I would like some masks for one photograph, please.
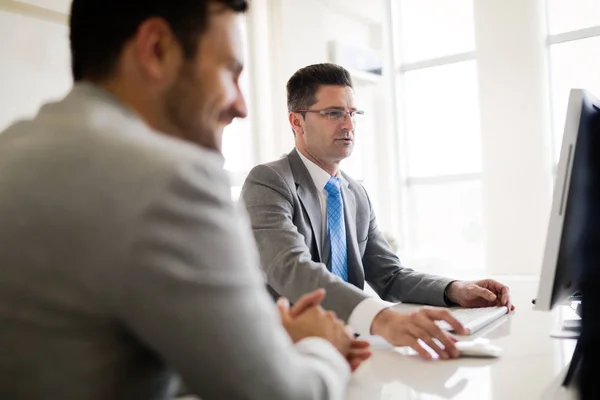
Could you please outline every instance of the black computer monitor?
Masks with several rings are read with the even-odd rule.
[[[583,89],[571,89],[559,162],[558,166],[540,281],[534,309],[548,311],[577,292],[581,295],[581,304],[579,310],[584,309],[581,322],[585,331],[586,316],[591,312],[586,307],[586,292],[600,290],[600,281],[590,284],[589,280],[597,276],[600,265],[600,101]],[[586,341],[579,338],[569,369],[563,382],[563,387],[570,384],[585,352]]]
[[[570,94],[562,144],[556,179],[539,286],[534,309],[548,311],[580,290],[579,283],[586,268],[591,267],[600,260],[600,101],[591,95],[588,91],[580,89],[572,89]]]

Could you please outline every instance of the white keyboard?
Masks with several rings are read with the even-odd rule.
[[[467,308],[454,308],[450,309],[452,314],[465,328],[468,332],[468,334],[472,334],[503,316],[503,315],[507,314],[508,310],[506,306],[501,306],[497,307]],[[437,321],[438,326],[443,329],[451,332],[454,330],[446,321]]]

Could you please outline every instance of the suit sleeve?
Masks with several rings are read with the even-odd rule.
[[[440,306],[447,306],[444,295],[445,287],[454,280],[434,275],[419,273],[409,268],[403,267],[398,257],[391,249],[378,226],[376,217],[366,191],[362,188],[370,214],[368,237],[363,260],[366,281],[370,283],[374,289],[382,299],[392,302],[407,302]]]
[[[244,216],[238,213],[230,199],[228,180],[221,168],[196,165],[179,166],[166,186],[142,213],[132,238],[130,258],[122,273],[122,287],[114,308],[125,325],[143,342],[158,354],[179,373],[190,390],[202,398],[237,399],[338,399],[343,397],[350,373],[347,363],[328,341],[315,337],[294,346],[282,326],[274,306],[265,289],[252,237]]]
[[[260,255],[260,261],[269,285],[278,293],[288,298],[291,302],[295,302],[303,295],[319,288],[326,289],[326,296],[323,305],[326,309],[333,310],[343,320],[347,321],[353,309],[363,300],[369,297],[366,293],[329,272],[324,264],[313,262],[309,249],[306,245],[303,237],[298,231],[293,221],[294,214],[302,211],[295,209],[290,188],[282,177],[271,166],[259,165],[251,171],[244,184],[241,196],[250,217],[252,229]]]

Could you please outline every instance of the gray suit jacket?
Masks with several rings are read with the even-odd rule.
[[[384,300],[395,302],[400,301],[445,306],[444,291],[450,280],[436,276],[422,274],[401,266],[399,259],[391,250],[378,227],[376,217],[364,187],[347,175],[342,173],[346,183],[342,185],[342,192],[347,238],[349,284],[329,272],[328,260],[330,256],[321,231],[322,219],[317,187],[295,149],[286,156],[276,161],[257,166],[251,171],[244,184],[242,197],[251,219],[252,227],[269,287],[274,296],[284,295],[294,302],[303,294],[319,288],[325,288],[327,293],[324,303],[325,307],[335,311],[341,318],[348,319],[353,309],[368,296],[363,290],[365,279]]]
[[[331,397],[329,377],[341,390],[350,375],[346,362],[327,341],[312,338],[314,357],[296,350],[307,342],[294,346],[283,328],[264,285],[253,240],[246,218],[235,210],[221,156],[154,132],[111,96],[92,85],[78,84],[64,100],[44,106],[34,120],[15,124],[0,135],[0,399],[154,400],[170,398],[176,388],[173,370],[178,371],[191,390],[205,399],[323,399]]]

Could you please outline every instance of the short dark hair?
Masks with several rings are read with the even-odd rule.
[[[113,72],[125,43],[134,36],[139,26],[146,20],[153,17],[163,18],[169,25],[182,47],[186,58],[195,56],[199,36],[208,28],[211,3],[221,4],[224,8],[243,13],[248,7],[248,0],[73,0],[70,15],[70,37],[73,79],[77,81],[84,79],[101,80],[110,76]]]
[[[308,109],[316,103],[316,94],[320,86],[324,85],[345,86],[353,87],[353,85],[350,73],[344,67],[330,63],[321,63],[307,66],[296,71],[287,83],[287,100],[288,112],[304,109]]]

